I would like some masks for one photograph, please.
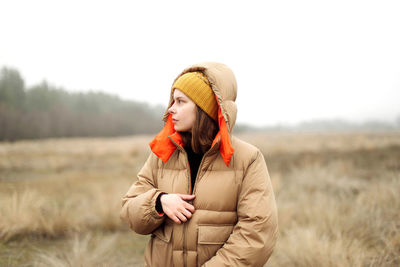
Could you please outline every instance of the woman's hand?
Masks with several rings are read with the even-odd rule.
[[[185,222],[191,217],[195,210],[193,205],[189,204],[186,200],[193,200],[195,197],[195,195],[179,194],[165,194],[161,196],[160,200],[164,213],[177,224],[181,224],[181,222]]]

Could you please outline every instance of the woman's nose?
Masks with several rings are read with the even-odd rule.
[[[174,106],[174,102],[173,104],[168,110],[169,113],[174,113],[175,111]]]

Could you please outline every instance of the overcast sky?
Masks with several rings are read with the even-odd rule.
[[[313,119],[344,119],[361,122],[371,118],[392,121],[400,114],[400,1],[223,1],[219,0],[187,1],[37,1],[0,0],[0,67],[6,66],[18,69],[29,87],[46,79],[50,84],[72,91],[96,90],[118,95],[122,98],[167,105],[170,87],[175,78],[186,66],[203,61],[219,61],[233,68],[238,84],[238,122],[256,125],[290,124]]]

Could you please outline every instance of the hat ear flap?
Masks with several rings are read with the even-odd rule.
[[[223,116],[221,108],[217,98],[218,106],[218,120],[219,128],[220,130],[218,134],[220,134],[221,138],[220,152],[223,159],[226,165],[228,167],[232,156],[234,152],[234,149],[231,143],[229,133],[226,122]]]
[[[170,135],[178,145],[182,147],[182,140],[180,134],[177,132],[175,132],[174,125],[172,121],[172,114],[169,114],[166,122],[163,128],[149,144],[152,151],[165,163],[166,163],[177,148],[169,138]]]

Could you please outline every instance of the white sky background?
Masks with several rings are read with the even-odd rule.
[[[131,99],[166,105],[173,80],[186,66],[203,61],[218,61],[226,64],[234,70],[238,84],[238,122],[256,125],[290,124],[313,119],[345,119],[357,122],[373,119],[392,121],[400,114],[400,1],[224,1],[220,0],[208,1],[32,1],[0,0],[0,67],[6,66],[18,69],[29,87],[45,79],[51,84],[72,91],[96,90],[118,95],[125,99]]]

